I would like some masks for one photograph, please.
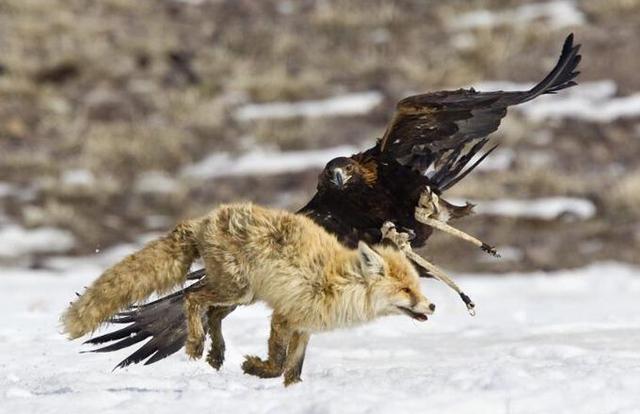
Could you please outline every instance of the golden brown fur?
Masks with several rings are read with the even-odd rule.
[[[61,318],[65,332],[72,339],[82,336],[95,330],[105,321],[117,312],[134,303],[145,300],[154,292],[165,292],[184,282],[191,263],[199,254],[190,241],[192,237],[190,225],[182,223],[166,236],[148,243],[142,250],[127,257],[104,272],[64,313]]]
[[[346,249],[338,240],[308,218],[282,211],[267,209],[248,204],[221,206],[202,218],[182,223],[169,235],[151,244],[107,271],[94,284],[63,316],[66,329],[73,338],[91,331],[116,311],[159,290],[165,290],[182,282],[190,264],[200,254],[205,264],[207,276],[187,294],[185,304],[189,330],[186,346],[188,355],[196,359],[202,355],[205,331],[202,322],[203,313],[208,312],[208,329],[212,336],[213,345],[208,357],[208,362],[218,369],[224,358],[224,342],[220,330],[220,321],[238,305],[247,305],[259,300],[265,302],[273,309],[272,330],[269,342],[269,358],[265,361],[249,356],[243,365],[245,372],[263,377],[279,376],[284,372],[286,385],[299,381],[305,349],[311,333],[362,323],[383,315],[404,313],[423,321],[435,308],[421,293],[416,271],[403,254],[390,247],[380,247],[375,250],[361,242],[357,250]],[[170,277],[161,277],[159,272],[166,272]]]

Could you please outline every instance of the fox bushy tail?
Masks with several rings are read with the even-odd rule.
[[[74,302],[66,310],[60,318],[65,332],[72,340],[93,331],[112,316],[126,307],[147,298],[154,293],[164,293],[184,282],[191,264],[198,256],[194,235],[200,220],[190,220],[180,224],[165,236],[149,243],[141,250],[127,257],[107,270]]]

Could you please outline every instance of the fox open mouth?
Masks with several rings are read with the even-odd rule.
[[[412,318],[420,321],[424,321],[428,320],[428,318],[426,314],[418,313],[414,312],[411,310],[407,308],[399,306],[397,306],[398,308],[399,309]]]

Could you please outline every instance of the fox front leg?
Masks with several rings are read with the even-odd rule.
[[[304,361],[306,349],[310,336],[309,334],[297,331],[292,336],[289,343],[285,364],[284,375],[284,385],[287,386],[303,381],[301,379],[301,373]]]
[[[221,329],[221,324],[223,319],[235,310],[236,306],[232,306],[228,307],[211,307],[207,312],[207,324],[209,335],[211,339],[211,346],[207,356],[207,361],[214,369],[219,370],[224,362],[225,344]]]
[[[287,347],[291,334],[289,324],[286,319],[274,313],[271,322],[271,330],[268,345],[268,358],[266,361],[256,356],[246,356],[242,368],[245,373],[263,378],[273,378],[278,377],[282,374],[287,353]]]

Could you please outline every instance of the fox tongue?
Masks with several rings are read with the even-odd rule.
[[[427,315],[415,313],[411,316],[415,319],[421,321],[427,321],[428,319]]]
[[[398,308],[402,310],[402,311],[412,318],[420,321],[424,321],[428,320],[428,318],[426,314],[418,313],[414,312],[407,308],[401,307]]]

